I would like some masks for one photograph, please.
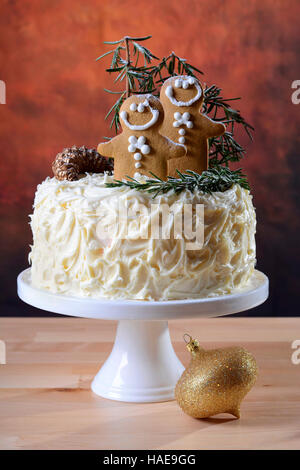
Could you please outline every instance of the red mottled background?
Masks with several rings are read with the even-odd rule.
[[[0,106],[1,239],[2,254],[0,263],[2,315],[35,315],[43,313],[21,303],[16,297],[15,280],[18,272],[27,267],[28,244],[32,241],[28,220],[36,187],[51,171],[51,163],[58,151],[74,144],[95,147],[103,135],[108,135],[108,124],[103,118],[113,98],[102,89],[110,85],[110,79],[105,72],[103,63],[96,63],[95,58],[105,51],[104,40],[116,40],[125,35],[141,35],[152,34],[153,38],[148,44],[151,50],[160,57],[173,50],[205,71],[204,79],[208,84],[215,83],[221,86],[226,96],[243,96],[239,106],[245,116],[255,127],[255,141],[251,145],[244,139],[249,154],[242,164],[249,177],[257,209],[258,223],[257,243],[258,267],[269,275],[271,282],[271,297],[265,304],[251,312],[258,315],[298,315],[300,311],[297,301],[299,286],[299,210],[299,123],[300,105],[293,105],[291,99],[291,82],[300,78],[299,61],[299,2],[295,0],[211,0],[207,1],[195,0],[140,0],[22,0],[14,1],[2,0],[0,20],[1,49],[0,54],[0,79],[7,83],[7,104]]]

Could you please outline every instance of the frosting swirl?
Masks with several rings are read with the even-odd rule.
[[[88,174],[77,181],[59,181],[54,178],[48,178],[38,186],[35,198],[31,226],[33,234],[33,243],[29,257],[32,264],[32,282],[34,286],[58,293],[80,296],[102,297],[113,299],[164,300],[209,297],[231,293],[245,287],[254,270],[255,262],[255,236],[256,220],[251,194],[237,185],[224,192],[207,193],[184,191],[178,195],[171,193],[158,196],[153,200],[152,195],[125,187],[109,188],[104,185],[114,177],[98,174]],[[148,208],[154,203],[158,204],[157,209],[163,204],[180,208],[187,204],[204,204],[204,244],[200,250],[186,250],[186,239],[167,239],[141,238],[140,228],[149,226],[150,216],[144,215],[139,225],[135,217],[128,221],[128,237],[122,238],[98,239],[97,226],[104,214],[113,220],[120,203],[134,209],[139,203]],[[174,218],[170,213],[167,223],[173,229]],[[124,227],[121,219],[118,226],[122,233]]]

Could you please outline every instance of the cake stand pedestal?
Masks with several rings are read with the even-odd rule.
[[[93,392],[103,397],[115,400],[130,402],[154,402],[170,400],[174,399],[174,388],[184,369],[176,355],[171,343],[168,326],[168,320],[205,317],[213,317],[241,312],[254,307],[264,302],[268,296],[268,278],[261,272],[255,271],[248,286],[237,293],[229,295],[210,298],[175,301],[119,301],[73,297],[60,294],[55,294],[33,287],[31,283],[31,272],[30,267],[18,275],[18,295],[25,302],[40,309],[56,313],[73,316],[98,319],[119,320],[114,346],[110,355],[95,377],[92,383]]]

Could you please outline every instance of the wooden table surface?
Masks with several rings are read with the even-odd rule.
[[[300,339],[300,319],[282,318],[221,318],[170,322],[170,332],[176,352],[184,364],[188,364],[189,356],[182,339],[183,333],[188,332],[198,339],[205,348],[221,347],[227,345],[243,345],[255,355],[260,369],[260,374],[257,382],[242,404],[240,421],[227,414],[204,420],[196,420],[184,414],[175,401],[151,404],[136,404],[117,402],[100,398],[90,391],[91,380],[111,350],[116,326],[115,322],[62,317],[58,318],[0,318],[0,338],[6,342],[7,364],[0,366],[0,449],[300,449],[300,365],[294,365],[291,360],[293,340]]]

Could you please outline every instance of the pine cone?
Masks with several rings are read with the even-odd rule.
[[[96,173],[113,172],[113,159],[108,159],[102,156],[94,149],[89,149],[84,146],[80,147],[74,146],[70,148],[65,148],[62,152],[57,154],[56,158],[52,165],[52,169],[55,177],[59,180],[67,180],[71,181],[78,180],[81,174],[87,172]]]

